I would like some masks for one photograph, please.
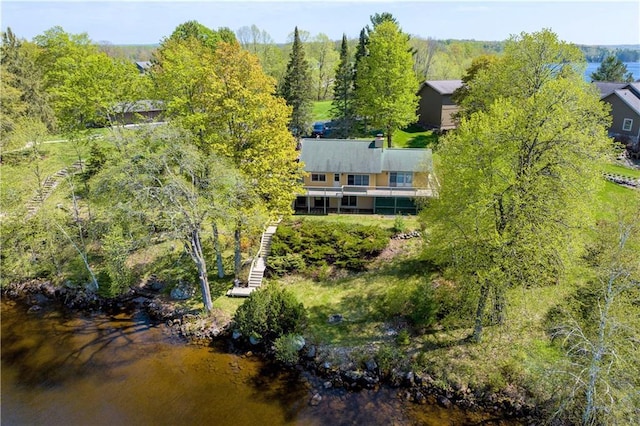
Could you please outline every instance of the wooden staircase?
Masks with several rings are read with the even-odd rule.
[[[43,203],[53,192],[62,180],[71,174],[75,174],[82,169],[82,162],[77,161],[70,166],[57,172],[53,175],[46,178],[42,185],[42,190],[40,191],[26,202],[27,215],[24,218],[29,219],[35,215]]]
[[[253,291],[261,286],[266,268],[267,258],[270,252],[272,238],[277,229],[277,223],[268,226],[262,235],[261,240],[260,247],[257,254],[253,260],[249,274],[248,283],[246,287],[242,286],[235,286],[227,292],[227,295],[233,297],[248,297]]]

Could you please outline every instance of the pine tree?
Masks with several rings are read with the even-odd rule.
[[[353,87],[353,66],[349,55],[346,35],[343,34],[340,55],[340,61],[336,71],[334,86],[334,99],[332,103],[332,118],[338,122],[338,129],[337,136],[345,138],[349,136],[352,132],[353,120],[353,98],[354,94]]]
[[[614,56],[612,55],[606,58],[595,72],[591,74],[592,81],[619,82],[633,82],[633,77],[632,73],[628,72],[626,65]]]
[[[293,135],[297,138],[302,137],[308,129],[311,120],[312,98],[312,90],[311,71],[308,63],[305,58],[304,49],[299,36],[298,28],[295,26],[294,35],[294,39],[289,61],[280,93],[287,103],[292,109],[292,115],[289,127]]]
[[[368,55],[368,37],[367,32],[365,27],[360,31],[359,40],[356,50],[355,56],[355,60],[353,74],[353,81],[354,89],[357,88],[357,76],[360,66],[362,59]]]

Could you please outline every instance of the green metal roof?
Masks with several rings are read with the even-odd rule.
[[[306,172],[360,173],[365,174],[376,174],[385,171],[405,171],[410,172],[431,169],[431,158],[432,154],[430,149],[417,149],[375,148],[373,141],[326,139],[302,139],[301,144],[300,160],[304,163]]]

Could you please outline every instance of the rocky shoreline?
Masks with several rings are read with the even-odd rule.
[[[341,390],[352,392],[364,390],[376,390],[382,386],[398,389],[398,396],[407,402],[419,404],[435,403],[446,408],[456,406],[464,410],[479,410],[494,414],[499,418],[522,424],[540,424],[542,413],[538,408],[526,400],[524,390],[511,385],[500,392],[487,392],[458,386],[446,388],[429,376],[393,367],[390,373],[384,374],[375,361],[373,354],[364,361],[355,362],[344,349],[325,346],[306,345],[301,352],[300,360],[296,368],[300,370],[311,385],[311,405],[318,405],[325,395]],[[260,353],[268,359],[272,359],[270,349],[244,342],[232,333],[230,319],[214,315],[210,318],[203,318],[195,312],[179,307],[151,285],[133,289],[127,294],[114,298],[103,298],[91,291],[63,286],[56,286],[46,280],[10,284],[2,288],[2,299],[15,301],[26,305],[29,312],[35,313],[45,309],[58,309],[70,312],[115,314],[119,312],[140,310],[146,313],[152,321],[165,324],[173,333],[193,343],[208,345],[215,341],[227,341],[231,350],[242,354]]]

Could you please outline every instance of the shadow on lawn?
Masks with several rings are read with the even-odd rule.
[[[409,135],[416,134],[408,140],[405,145],[408,148],[435,148],[438,143],[438,135],[432,131],[426,131],[422,128],[416,125],[412,125],[405,129],[402,130]]]

